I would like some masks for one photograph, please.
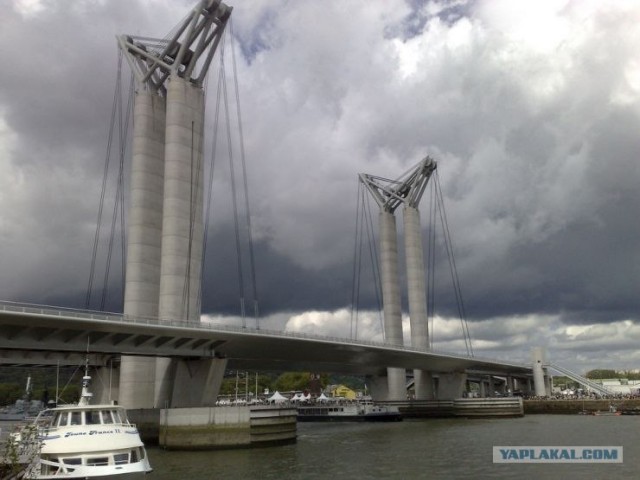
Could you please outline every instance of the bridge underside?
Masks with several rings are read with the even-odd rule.
[[[88,346],[95,363],[105,365],[111,358],[123,355],[136,355],[192,359],[225,358],[232,369],[289,371],[293,370],[368,375],[385,375],[388,366],[409,369],[422,369],[437,372],[457,372],[470,371],[501,375],[531,375],[531,367],[489,359],[406,349],[371,343],[352,342],[348,340],[245,329],[224,326],[196,327],[183,325],[179,322],[155,322],[127,319],[117,315],[59,312],[55,315],[43,309],[39,311],[0,311],[0,364],[78,364]]]

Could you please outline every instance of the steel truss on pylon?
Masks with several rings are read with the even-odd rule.
[[[360,174],[360,180],[371,194],[382,210],[392,213],[402,204],[415,208],[417,208],[429,180],[429,179],[437,167],[436,163],[431,157],[427,156],[414,168],[397,179],[392,180],[377,176],[366,174]]]
[[[139,84],[165,95],[164,83],[173,72],[198,86],[202,86],[207,72],[231,14],[232,8],[217,0],[202,0],[166,38],[161,39],[123,35],[117,37],[120,46]]]

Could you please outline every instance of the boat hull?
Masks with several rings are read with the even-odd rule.
[[[298,409],[297,420],[300,422],[393,422],[402,420],[402,415],[396,407],[380,406],[369,403],[364,404],[313,405],[301,406]]]
[[[297,419],[300,422],[393,422],[402,421],[402,417],[400,413],[388,413],[390,414],[374,415],[334,415],[312,414],[298,414]]]

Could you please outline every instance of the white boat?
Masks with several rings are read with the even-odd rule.
[[[31,429],[37,436],[36,447],[38,452],[30,462],[25,478],[41,480],[49,479],[110,478],[116,477],[120,480],[126,478],[137,478],[152,471],[144,446],[136,426],[130,423],[123,407],[108,404],[98,405],[90,405],[92,395],[88,389],[90,377],[85,374],[80,402],[76,405],[62,406],[45,410],[36,418]],[[27,443],[24,438],[16,436],[13,441]]]
[[[322,403],[316,402],[315,404],[298,406],[297,411],[297,420],[303,422],[310,422],[327,421],[331,422],[342,421],[390,422],[401,421],[403,420],[398,408],[394,406],[378,405],[372,402],[360,401],[361,402],[338,403]]]

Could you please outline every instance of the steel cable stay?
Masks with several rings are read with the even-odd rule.
[[[116,191],[112,216],[110,234],[107,251],[107,257],[104,278],[100,310],[105,309],[113,249],[115,241],[116,226],[119,213],[121,218],[122,223],[125,223],[123,218],[124,212],[123,206],[124,202],[124,164],[128,134],[128,126],[131,114],[133,101],[133,77],[132,75],[127,101],[126,110],[123,110],[121,95],[117,106],[119,122],[119,159]],[[122,278],[122,285],[124,285],[124,267],[121,272]],[[124,250],[124,242],[122,242],[122,250]]]
[[[213,188],[214,174],[216,163],[216,159],[219,119],[220,110],[221,94],[224,70],[220,69],[218,75],[218,81],[216,91],[216,99],[211,150],[211,162],[209,171],[207,199],[204,230],[203,253],[203,263],[201,271],[201,278],[199,296],[200,300],[203,297],[201,291],[204,278],[204,268],[207,251],[209,226],[213,210]],[[222,52],[224,49],[224,36],[222,42]],[[221,60],[222,63],[222,55]]]
[[[129,123],[133,116],[134,103],[135,97],[134,76],[131,72],[129,88],[127,115],[124,130],[124,140],[121,144],[121,150],[119,166],[120,200],[120,231],[121,253],[121,297],[124,302],[125,290],[126,262],[126,220],[125,197],[125,186],[124,175],[126,146],[128,143]]]
[[[237,191],[235,175],[235,163],[233,157],[233,152],[230,120],[229,116],[229,112],[227,88],[225,80],[222,87],[223,97],[223,104],[225,112],[226,128],[228,147],[230,178],[234,224],[234,228],[236,247],[236,254],[240,300],[240,311],[243,329],[246,325],[245,297],[244,288],[244,280],[241,243],[240,238],[239,216],[237,202]],[[224,71],[224,64],[222,67]]]
[[[359,289],[360,271],[359,267],[361,258],[361,248],[359,248],[359,243],[361,228],[360,206],[362,202],[360,198],[361,194],[361,186],[359,181],[356,199],[356,214],[353,257],[352,282],[351,314],[350,317],[350,337],[351,339],[357,339],[357,333],[354,338],[354,322],[355,320],[356,333],[357,331],[357,316],[358,312],[357,307],[359,303]]]
[[[103,176],[92,253],[90,270],[85,303],[85,308],[89,309],[94,288],[98,259],[98,251],[104,218],[104,212],[109,174],[111,156],[116,129],[118,136],[118,163],[117,182],[111,219],[110,230],[100,304],[100,310],[104,310],[108,293],[108,287],[118,216],[120,219],[121,265],[121,290],[124,298],[124,281],[126,256],[125,247],[125,226],[124,187],[124,166],[126,154],[126,149],[133,99],[133,74],[131,77],[126,108],[122,104],[122,53],[118,52],[117,71],[107,143],[103,172]]]
[[[256,328],[259,328],[258,320],[259,316],[257,287],[253,236],[252,231],[250,210],[249,191],[247,177],[245,148],[244,143],[243,125],[242,121],[236,61],[235,55],[233,27],[233,20],[232,17],[229,21],[230,30],[229,30],[233,71],[238,127],[239,141],[242,171],[243,186],[244,190],[245,216],[246,228],[248,237],[249,261],[252,289],[252,293],[254,301],[254,315],[256,324]]]
[[[442,226],[445,246],[449,263],[455,297],[458,311],[460,318],[463,336],[467,354],[473,356],[473,351],[470,334],[466,317],[461,287],[456,265],[450,231],[444,206],[444,200],[437,170],[434,176],[434,184],[436,205]]]
[[[379,264],[379,257],[377,248],[377,244],[375,240],[374,227],[373,219],[371,211],[371,200],[370,198],[363,189],[363,197],[365,201],[365,205],[367,214],[367,236],[371,263],[372,265],[372,273],[374,281],[374,290],[379,320],[383,341],[385,340],[386,336],[384,326],[384,322],[382,313],[383,309],[382,296],[382,282]]]
[[[226,35],[222,37],[220,48],[220,59],[217,79],[215,112],[213,123],[211,154],[211,163],[208,180],[209,184],[207,195],[207,211],[205,217],[205,227],[203,251],[203,262],[208,250],[209,228],[212,216],[213,204],[214,172],[216,168],[218,143],[218,137],[222,120],[226,129],[226,139],[229,164],[229,182],[231,189],[232,210],[233,212],[237,275],[240,298],[240,314],[242,321],[242,326],[246,329],[246,302],[245,273],[246,261],[244,257],[245,252],[242,246],[243,232],[249,245],[249,267],[253,300],[253,307],[256,325],[259,330],[258,318],[259,314],[252,229],[250,217],[249,186],[247,178],[246,159],[237,73],[233,48],[233,33],[229,30],[231,40],[227,42]],[[237,128],[240,156],[240,172],[243,189],[239,191],[237,183],[237,171],[236,164],[238,160],[234,157],[234,141],[232,133],[232,122],[229,101],[229,95],[226,70],[225,55],[227,45],[231,45],[232,53],[233,79],[233,86],[234,90],[231,94],[236,103]],[[240,219],[239,195],[244,195],[245,221],[242,227]]]
[[[379,271],[377,247],[375,242],[374,227],[371,212],[370,200],[366,194],[366,190],[359,183],[356,208],[356,228],[354,244],[352,289],[351,326],[351,338],[357,340],[358,338],[358,328],[361,281],[363,266],[363,250],[365,247],[365,235],[369,255],[369,259],[374,286],[374,292],[383,340],[385,336],[382,313],[381,290],[381,280]]]
[[[104,161],[103,176],[96,226],[92,251],[92,257],[85,303],[85,308],[89,310],[90,306],[97,261],[97,252],[99,243],[104,205],[104,201],[106,192],[111,152],[113,136],[116,123],[116,106],[120,95],[122,60],[122,53],[119,49],[118,53],[117,70],[110,120],[110,124],[107,141],[106,155]]]

